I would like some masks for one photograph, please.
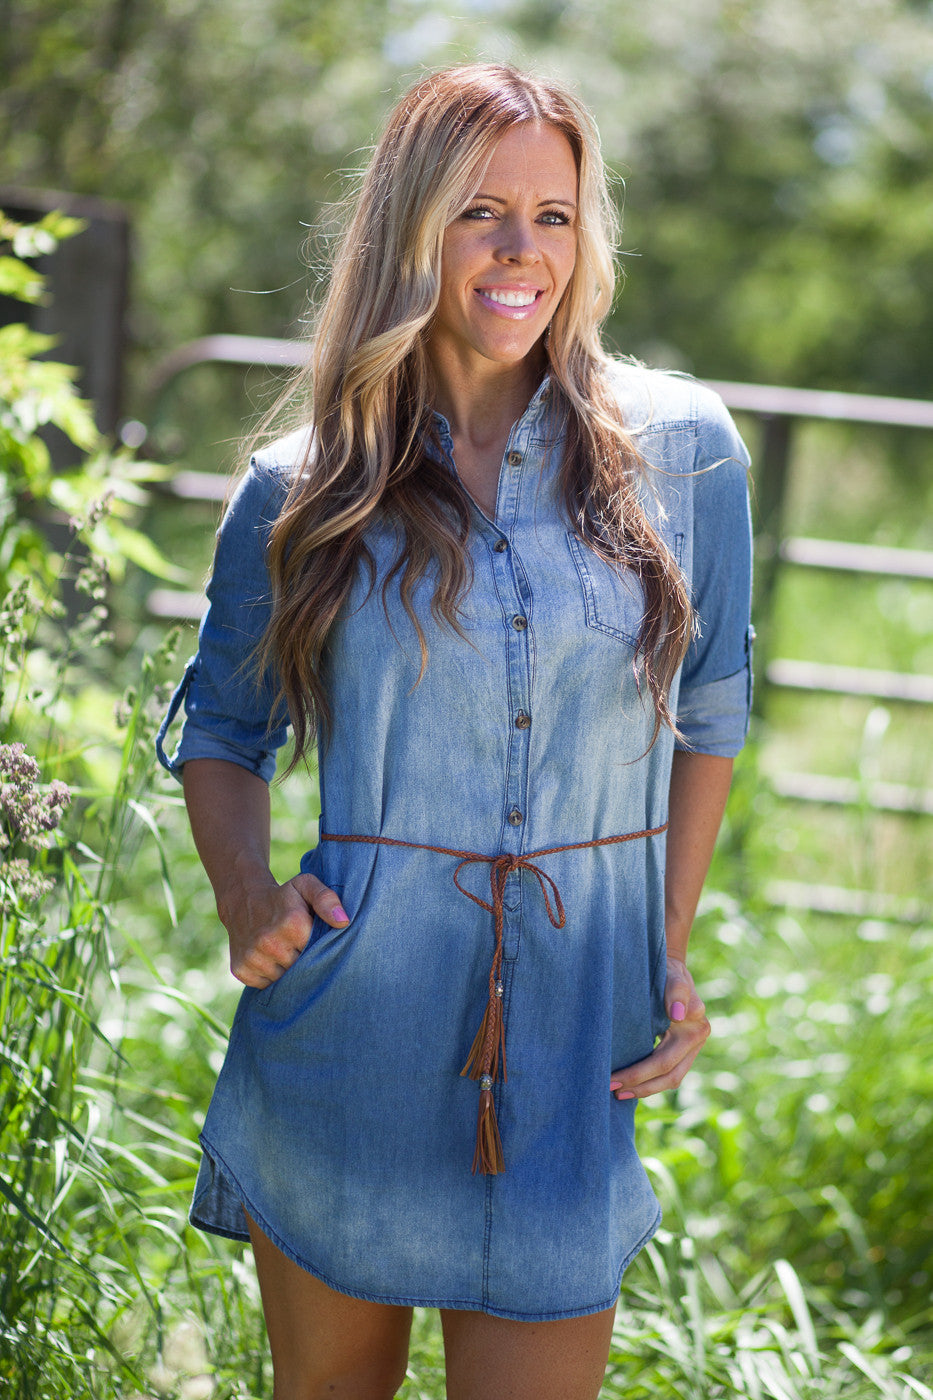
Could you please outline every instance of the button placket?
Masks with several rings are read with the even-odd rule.
[[[531,656],[533,644],[530,621],[533,603],[516,549],[516,533],[522,522],[522,508],[528,509],[530,502],[528,483],[534,476],[538,458],[530,446],[533,427],[540,412],[536,403],[513,430],[505,450],[501,472],[498,523],[509,539],[500,538],[493,546],[493,563],[507,624],[504,634],[507,669],[506,689],[508,734],[501,849],[520,855],[526,843],[529,754]],[[519,871],[508,878],[504,895],[504,959],[511,964],[519,957],[521,937],[521,912],[524,882]]]
[[[496,524],[503,533],[492,544],[490,558],[503,613],[506,659],[507,753],[500,850],[521,855],[527,844],[526,827],[529,820],[528,791],[532,721],[531,689],[533,672],[534,642],[532,623],[534,602],[520,556],[521,531],[533,527],[539,475],[545,457],[535,444],[533,434],[543,411],[543,400],[533,404],[513,430],[505,452],[500,474]],[[520,870],[509,875],[504,892],[504,970],[519,958],[522,933],[522,906],[525,884]]]

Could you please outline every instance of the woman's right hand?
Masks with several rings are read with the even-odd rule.
[[[297,959],[307,944],[315,913],[333,928],[344,929],[350,921],[336,894],[314,875],[301,873],[279,886],[270,873],[268,879],[242,890],[234,901],[226,901],[219,911],[229,936],[231,972],[246,986],[262,990],[275,982]]]
[[[185,799],[198,852],[213,886],[219,916],[229,935],[231,972],[244,985],[262,990],[272,984],[293,964],[308,943],[315,913],[333,928],[345,928],[349,922],[336,893],[314,875],[302,873],[279,886],[270,869],[270,805],[268,785],[262,778],[236,763],[222,759],[203,758],[186,761],[183,771]]]

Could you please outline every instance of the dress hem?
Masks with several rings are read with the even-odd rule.
[[[262,1212],[256,1210],[222,1156],[203,1134],[199,1138],[202,1149],[208,1157],[221,1166],[239,1195],[242,1208],[279,1250],[294,1263],[333,1290],[347,1296],[384,1305],[474,1311],[511,1320],[545,1322],[591,1315],[608,1310],[617,1303],[623,1274],[631,1262],[657,1230],[662,1218],[660,1208],[645,1233],[624,1258],[619,1269],[614,1294],[605,1301],[561,1311],[521,1312],[499,1308],[475,1300],[385,1296],[341,1284],[304,1259],[272,1228]],[[211,1221],[197,1212],[195,1199],[191,1206],[188,1217],[191,1225],[203,1231],[240,1242],[250,1243],[249,1233],[235,1231]]]

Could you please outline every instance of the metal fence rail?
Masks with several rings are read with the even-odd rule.
[[[894,397],[709,380],[705,381],[720,394],[730,409],[748,411],[760,416],[773,416],[785,418],[805,418],[928,429],[933,428],[933,402]]]
[[[781,542],[779,551],[782,561],[802,566],[912,579],[933,580],[933,552],[904,549],[814,538],[788,537]]]

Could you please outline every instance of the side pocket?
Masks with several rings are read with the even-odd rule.
[[[317,945],[329,935],[341,936],[344,930],[334,928],[318,915],[314,914],[310,935],[308,941],[294,962],[273,982],[266,988],[259,990],[256,994],[256,1001],[264,1005],[280,990],[291,981],[297,969],[303,964],[310,960]],[[333,885],[329,886],[342,902],[343,896],[343,885]]]
[[[667,951],[666,932],[661,929],[650,978],[650,994],[652,1034],[656,1043],[668,1028],[669,1022],[665,1004],[666,980],[667,970],[666,965]]]

